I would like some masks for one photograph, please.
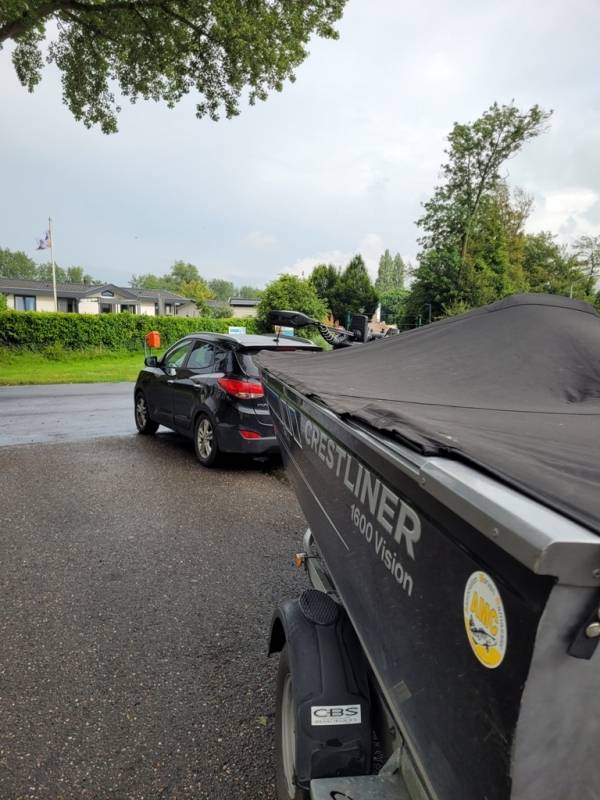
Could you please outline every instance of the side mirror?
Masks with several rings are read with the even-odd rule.
[[[154,367],[154,368],[158,366],[158,358],[155,356],[147,356],[144,360],[145,366],[150,367]]]
[[[165,370],[167,376],[171,377],[175,377],[177,373],[176,368],[174,367],[167,367]]]
[[[296,328],[304,327],[316,324],[316,320],[309,317],[305,314],[301,312],[286,310],[274,310],[268,313],[269,324],[275,326],[275,325]]]

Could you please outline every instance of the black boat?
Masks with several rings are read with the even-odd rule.
[[[275,614],[270,651],[283,651],[280,667],[277,722],[278,795],[282,798],[408,798],[416,800],[586,800],[600,797],[600,569],[600,318],[589,305],[558,296],[522,295],[394,337],[327,353],[261,356],[262,378],[287,470],[310,526],[300,560],[307,565],[314,584],[300,599],[284,602]],[[377,774],[372,762],[371,736],[374,729],[386,762]]]

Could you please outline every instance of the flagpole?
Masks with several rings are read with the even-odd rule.
[[[54,257],[53,252],[53,239],[51,217],[48,218],[49,228],[50,247],[51,253],[52,277],[53,285],[54,307],[55,312],[58,312],[57,294],[56,279],[56,274]]]

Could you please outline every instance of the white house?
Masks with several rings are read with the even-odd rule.
[[[126,288],[110,284],[94,286],[79,284],[57,284],[58,311],[63,312],[86,313],[94,314],[127,312],[135,314],[156,315],[199,316],[195,302],[169,291]],[[8,309],[27,311],[55,311],[52,282],[6,278],[0,278],[0,294],[5,294]]]

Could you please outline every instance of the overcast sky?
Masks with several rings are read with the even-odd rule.
[[[509,181],[535,195],[531,229],[550,228],[564,240],[583,232],[600,233],[600,89],[597,40],[600,29],[600,5],[592,0],[491,0],[349,0],[337,41],[313,40],[310,57],[298,71],[296,82],[234,120],[196,121],[192,97],[171,111],[151,102],[124,106],[118,135],[106,136],[74,121],[62,103],[58,75],[47,68],[41,85],[32,96],[18,85],[7,48],[0,52],[0,247],[23,250],[42,262],[46,253],[35,253],[35,239],[44,232],[49,214],[53,217],[56,261],[62,265],[80,264],[97,277],[126,285],[133,272],[165,273],[176,258],[196,263],[202,274],[261,286],[285,270],[307,274],[319,260],[341,264],[360,251],[374,272],[380,253],[387,247],[413,261],[417,250],[415,219],[437,180],[446,136],[454,121],[472,121],[495,100],[555,109],[550,132],[532,142],[508,166]]]

